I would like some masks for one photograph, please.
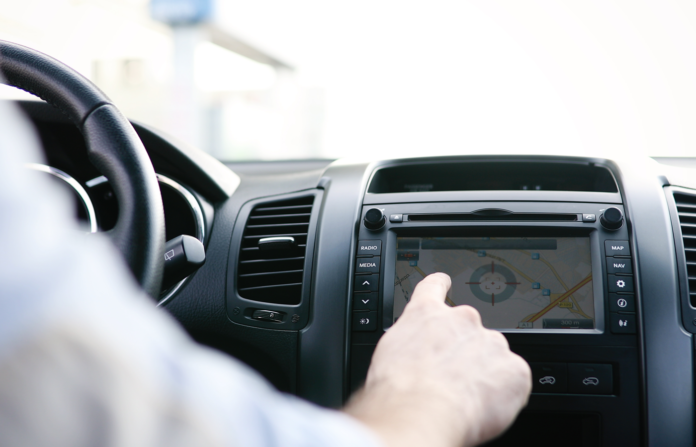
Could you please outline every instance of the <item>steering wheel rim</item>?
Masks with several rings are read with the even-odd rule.
[[[10,42],[0,40],[0,71],[4,77],[0,82],[22,89],[42,99],[60,110],[75,124],[84,136],[89,160],[110,182],[119,204],[119,215],[114,229],[109,232],[113,242],[122,254],[131,271],[144,290],[153,297],[157,297],[160,289],[164,262],[162,255],[165,241],[164,214],[160,190],[151,161],[140,139],[130,123],[119,111],[105,94],[89,80],[66,65],[38,51]]]

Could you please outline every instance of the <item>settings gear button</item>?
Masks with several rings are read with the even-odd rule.
[[[609,288],[609,292],[626,292],[630,293],[634,292],[633,276],[619,276],[610,274],[608,277]]]

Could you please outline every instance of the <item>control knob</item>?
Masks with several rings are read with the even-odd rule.
[[[616,230],[620,228],[623,224],[624,217],[622,211],[615,207],[609,207],[601,214],[600,218],[600,222],[603,227],[608,230]]]
[[[367,228],[373,230],[377,230],[381,228],[385,225],[386,221],[386,217],[382,210],[375,208],[370,208],[366,213],[364,219],[364,223]]]

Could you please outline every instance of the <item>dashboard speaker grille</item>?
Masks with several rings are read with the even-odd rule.
[[[691,306],[696,307],[696,195],[691,195],[678,192],[674,192],[674,198],[677,210],[683,243],[686,262],[686,268],[688,280],[688,288]]]
[[[301,198],[262,203],[255,206],[248,217],[244,231],[238,265],[237,289],[240,296],[246,299],[268,303],[291,305],[299,304],[302,296],[302,286],[307,240],[314,197],[309,196]],[[271,243],[275,240],[268,238],[283,238],[284,243]],[[263,244],[268,240],[271,244]]]

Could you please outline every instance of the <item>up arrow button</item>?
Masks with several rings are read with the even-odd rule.
[[[368,275],[356,275],[354,283],[354,292],[360,292],[377,291],[379,283],[379,274],[372,274]]]

